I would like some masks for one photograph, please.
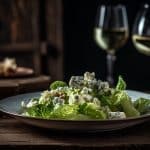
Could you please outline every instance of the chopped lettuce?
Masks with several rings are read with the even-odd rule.
[[[52,105],[48,105],[38,104],[30,107],[28,107],[25,109],[23,110],[25,111],[24,114],[28,116],[36,117],[40,118],[44,118],[48,119],[50,117],[52,110]]]
[[[122,77],[120,76],[119,76],[117,85],[116,86],[116,90],[125,90],[126,88],[126,84]]]
[[[55,118],[58,119],[56,118],[60,119],[58,118],[65,119],[70,119],[75,117],[78,113],[78,105],[69,105],[65,104],[65,105],[59,107],[55,109],[54,110],[51,115],[51,118]]]
[[[138,98],[140,99],[137,99],[134,103],[135,108],[142,114],[146,114],[150,113],[150,99],[142,98]]]
[[[145,114],[150,113],[150,100],[148,99],[140,98],[133,102],[132,103],[131,99],[125,91],[126,87],[126,83],[120,75],[116,87],[117,88],[111,88],[107,82],[102,81],[95,78],[95,73],[86,72],[83,76],[72,76],[68,84],[62,81],[56,81],[51,84],[49,90],[42,92],[40,97],[31,99],[26,105],[23,101],[22,104],[22,110],[24,115],[34,117],[49,119],[56,119],[77,120],[81,120],[96,119],[100,120],[109,119],[115,119],[131,117],[136,117]]]
[[[56,81],[52,83],[51,82],[50,89],[52,90],[56,89],[60,87],[64,87],[67,86],[67,83],[66,83],[62,81]]]
[[[106,119],[107,116],[103,110],[98,107],[98,106],[93,103],[87,103],[83,104],[81,107],[80,105],[80,110],[79,111],[85,115],[86,115],[93,119],[103,119],[101,120]]]
[[[138,110],[137,111],[133,104],[130,98],[127,94],[128,93],[123,92],[121,96],[120,97],[121,100],[120,101],[122,107],[124,112],[125,112],[126,116],[129,117],[135,117],[140,116],[140,114]]]

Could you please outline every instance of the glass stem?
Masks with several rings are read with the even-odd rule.
[[[114,84],[114,80],[113,76],[114,70],[114,65],[116,58],[115,54],[113,53],[107,53],[107,80],[112,87]]]

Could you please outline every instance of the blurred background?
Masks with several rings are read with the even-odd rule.
[[[142,1],[132,0],[84,0],[0,0],[0,58],[1,60],[6,57],[15,57],[18,65],[27,67],[31,67],[35,70],[36,74],[45,74],[51,76],[51,80],[63,80],[68,81],[71,75],[81,75],[86,71],[95,72],[97,77],[103,80],[106,80],[106,53],[98,47],[94,40],[93,29],[94,29],[96,12],[98,5],[103,4],[109,4],[113,5],[118,4],[124,4],[127,9],[129,26],[131,32],[135,18],[135,17],[142,4],[149,3],[149,0]],[[133,89],[145,91],[150,89],[150,57],[139,53],[133,45],[130,35],[127,43],[116,52],[117,57],[114,74],[115,81],[117,81],[118,75],[122,75],[127,82],[128,89]]]

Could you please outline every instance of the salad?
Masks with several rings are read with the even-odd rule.
[[[23,100],[21,105],[22,107],[22,114],[26,116],[41,118],[48,119],[55,119],[78,120],[87,120],[92,119],[96,120],[116,119],[132,117],[138,117],[138,116],[150,113],[150,99],[139,98],[133,102],[126,91],[126,83],[120,75],[117,84],[115,88],[111,88],[107,82],[102,81],[95,78],[95,73],[85,72],[83,76],[72,76],[68,84],[62,81],[56,81],[51,84],[49,90],[42,92],[40,98],[33,98],[26,104]]]

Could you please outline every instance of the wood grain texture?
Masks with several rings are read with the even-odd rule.
[[[4,36],[7,36],[5,43],[16,43],[29,42],[33,40],[34,39],[34,35],[33,31],[35,26],[35,22],[34,21],[34,26],[32,26],[32,19],[36,17],[34,13],[36,12],[35,9],[37,9],[34,5],[39,2],[32,0],[28,1],[24,0],[1,0],[0,3],[0,13],[1,13],[0,17],[0,21],[3,27],[3,34],[0,33],[0,38],[3,39],[4,37],[3,38],[4,32],[6,35]],[[4,39],[2,43],[1,41],[1,44],[4,44]],[[9,33],[9,34],[6,33],[10,32]]]
[[[43,90],[48,88],[48,87],[50,83],[50,78],[51,77],[42,75],[40,76],[34,77],[22,78],[6,79],[4,79],[0,80],[0,98],[2,98],[18,94],[30,92]]]
[[[0,22],[2,25],[4,29],[2,29],[3,33],[0,33],[0,44],[0,56],[5,57],[11,57],[9,56],[16,58],[19,63],[19,64],[24,61],[22,61],[23,58],[26,62],[22,64],[24,66],[28,63],[32,64],[32,68],[36,71],[35,72],[36,75],[40,75],[41,71],[41,65],[40,46],[39,25],[39,0],[32,0],[28,1],[24,0],[1,0],[0,3]],[[31,57],[30,58],[30,62],[26,57],[28,56],[33,56]],[[16,57],[16,54],[20,56]]]
[[[150,144],[150,122],[142,125],[123,130],[119,131],[108,132],[102,133],[93,133],[89,134],[83,133],[85,134],[77,133],[68,133],[61,131],[56,131],[46,130],[38,128],[25,125],[19,122],[14,119],[1,119],[0,122],[0,149],[2,148],[6,148],[13,147],[14,149],[18,149],[23,147],[27,149],[38,148],[43,149],[41,148],[60,149],[99,149],[97,148],[106,149],[137,149],[148,148]]]
[[[0,80],[0,98],[2,98],[13,95],[17,94],[18,90],[18,83],[5,82],[1,82]]]
[[[15,44],[16,43],[12,44],[2,45],[0,47],[0,51],[4,53],[13,52],[33,52],[36,45],[35,45],[32,43],[19,43]]]
[[[46,27],[47,35],[46,39],[47,43],[48,59],[48,70],[51,75],[53,81],[54,80],[62,80],[63,78],[63,41],[63,7],[62,0],[46,0],[45,8],[46,20]]]

